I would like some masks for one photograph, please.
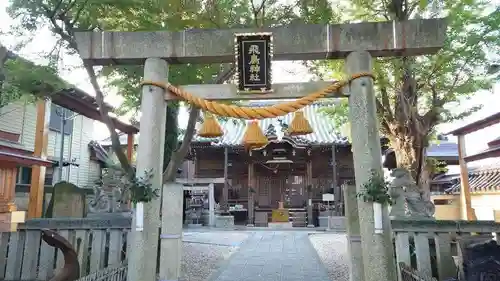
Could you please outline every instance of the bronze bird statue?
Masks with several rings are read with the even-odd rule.
[[[63,237],[56,232],[48,229],[42,229],[42,237],[43,241],[49,245],[55,248],[60,250],[63,254],[64,258],[64,266],[61,271],[56,274],[50,281],[73,281],[79,279],[80,270],[80,266],[78,260],[77,254],[73,247],[68,240]]]

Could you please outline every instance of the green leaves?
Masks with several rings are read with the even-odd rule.
[[[144,176],[136,178],[128,184],[128,188],[125,189],[130,193],[130,198],[131,202],[135,204],[139,202],[144,202],[146,203],[160,196],[160,189],[157,187],[153,187],[151,181],[153,177],[153,173],[150,169],[149,171],[144,171]]]
[[[489,64],[489,58],[500,52],[500,8],[488,11],[486,3],[480,0],[442,1],[413,0],[408,2],[408,7],[416,7],[407,11],[410,18],[415,17],[420,13],[425,14],[433,14],[438,8],[440,16],[446,15],[449,27],[447,33],[447,38],[444,48],[435,55],[429,55],[416,58],[379,58],[375,60],[374,71],[377,78],[377,96],[382,105],[383,97],[386,103],[378,108],[382,120],[388,126],[380,126],[383,129],[412,117],[403,115],[404,120],[395,120],[390,117],[397,116],[398,108],[396,102],[398,96],[404,94],[409,102],[409,106],[414,107],[421,117],[427,114],[440,115],[432,118],[433,122],[426,124],[424,133],[442,122],[446,122],[465,117],[479,108],[472,107],[463,112],[451,112],[444,104],[457,102],[474,95],[477,91],[490,88],[495,77],[485,75]],[[352,2],[348,14],[343,20],[363,20],[376,21],[386,17],[390,14],[387,8],[380,1],[358,0]],[[416,87],[409,92],[404,87],[403,72],[409,69],[414,76]],[[322,63],[324,73],[337,73],[342,71],[338,63]],[[347,112],[339,110],[334,114],[341,115]],[[394,134],[394,131],[385,130],[384,134]],[[344,117],[333,117],[335,122]],[[387,19],[393,19],[397,16],[393,14]],[[437,112],[434,108],[441,108]]]
[[[69,86],[63,80],[58,77],[55,70],[47,66],[40,66],[21,58],[10,58],[4,63],[2,71],[4,77],[0,84],[0,108],[10,103],[21,99],[25,99],[29,101],[33,101],[37,98],[47,97]]]
[[[362,198],[363,201],[368,202],[374,202],[379,203],[383,205],[392,205],[393,201],[389,193],[389,189],[390,183],[385,180],[383,176],[372,170],[371,176],[367,182],[363,184],[363,191],[358,193],[357,192],[357,197]]]

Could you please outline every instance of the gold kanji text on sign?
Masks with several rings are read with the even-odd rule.
[[[250,74],[249,79],[250,81],[257,82],[261,80],[259,75],[260,71],[260,52],[259,47],[260,46],[252,44],[254,45],[250,45],[248,52],[249,56],[250,54],[249,69]]]

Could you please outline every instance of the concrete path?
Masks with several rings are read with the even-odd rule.
[[[311,244],[307,232],[279,231],[253,232],[247,240],[243,243],[238,251],[232,255],[225,265],[224,265],[209,279],[212,281],[257,281],[329,281],[328,275],[315,250]]]

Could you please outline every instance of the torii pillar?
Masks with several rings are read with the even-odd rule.
[[[356,193],[363,192],[365,183],[369,181],[372,171],[383,175],[380,151],[380,138],[376,110],[373,78],[363,77],[353,81],[349,86],[349,115],[351,126],[352,144],[356,186]],[[359,219],[365,280],[375,281],[380,280],[397,280],[397,270],[394,257],[394,250],[388,209],[383,210],[383,234],[375,234],[373,203],[364,201],[358,198],[358,215]],[[367,51],[357,51],[349,54],[346,59],[346,72],[351,75],[356,73],[372,71],[372,57]]]
[[[297,60],[346,59],[346,69],[349,74],[371,70],[372,57],[415,56],[436,53],[445,43],[446,23],[444,19],[420,19],[400,22],[383,22],[331,25],[314,25],[300,24],[275,28],[236,30],[189,30],[178,32],[159,31],[155,32],[82,32],[75,34],[80,55],[84,61],[96,65],[123,64],[136,65],[145,63],[145,79],[164,82],[166,74],[164,59],[170,62],[200,64],[219,63],[233,63],[235,59],[234,48],[234,33],[272,32],[273,36],[275,60]],[[380,149],[373,84],[373,79],[365,77],[356,80],[344,91],[348,91],[352,126],[355,171],[357,191],[368,180],[371,170],[381,171]],[[384,233],[374,234],[373,210],[371,204],[360,201],[358,207],[361,241],[364,264],[364,277],[354,281],[396,281],[396,270],[391,235],[390,222],[386,213],[384,217]],[[161,99],[162,89],[154,86],[148,86],[143,88],[142,109],[141,132],[138,153],[138,171],[152,167],[157,168],[161,161],[157,160],[162,151],[161,134],[158,130],[166,119],[160,112],[166,105]],[[136,229],[132,228],[135,243],[129,256],[129,281],[156,281],[156,265],[159,221],[159,199],[145,205],[144,232],[149,235],[138,235]],[[196,96],[210,100],[281,99],[299,98],[326,87],[332,82],[321,82],[274,84],[272,93],[245,95],[238,95],[236,85],[226,84],[197,85],[183,86],[185,90]],[[178,280],[181,255],[178,242],[173,244],[167,264],[160,264],[171,269],[160,271],[160,280]],[[179,210],[176,216],[170,214],[168,219],[175,220],[176,225],[182,221],[182,204],[178,202]],[[166,101],[177,98],[165,92]],[[333,93],[327,97],[346,97],[342,94]],[[149,72],[154,70],[153,64],[159,67],[156,75]],[[152,158],[146,160],[152,151],[156,153]],[[160,184],[156,178],[153,184]]]

